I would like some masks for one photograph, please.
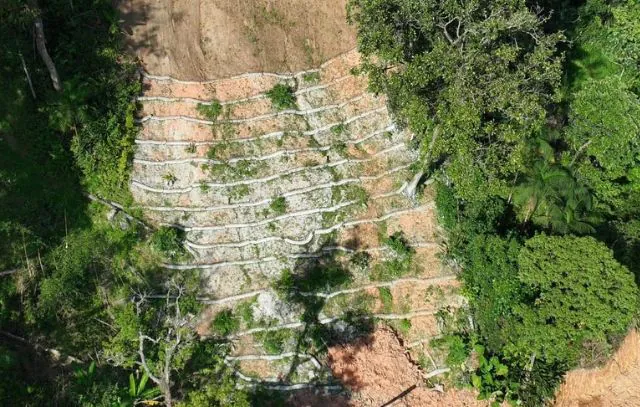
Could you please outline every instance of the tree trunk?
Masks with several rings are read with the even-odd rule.
[[[42,18],[40,16],[39,12],[40,10],[36,0],[30,0],[30,5],[35,9],[38,14],[34,21],[35,34],[36,38],[36,46],[41,58],[45,64],[49,72],[53,86],[56,91],[62,91],[62,86],[56,67],[47,50]]]
[[[172,397],[170,388],[169,384],[165,383],[164,382],[162,386],[160,386],[164,397],[164,402],[166,407],[172,407]]]
[[[417,186],[418,186],[421,179],[424,175],[425,171],[422,171],[416,174],[415,174],[412,180],[405,189],[404,192],[405,196],[412,199],[415,197]]]

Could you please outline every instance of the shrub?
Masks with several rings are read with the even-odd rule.
[[[287,205],[286,200],[284,197],[280,196],[272,200],[270,204],[270,208],[275,214],[280,215],[286,213],[287,209]]]
[[[163,254],[167,258],[173,260],[180,258],[186,254],[183,244],[184,238],[184,232],[176,228],[164,226],[154,232],[150,240],[152,247]]]
[[[218,118],[222,111],[222,106],[219,101],[215,100],[211,100],[210,104],[203,104],[201,103],[197,105],[197,111],[209,120],[215,122]]]
[[[238,330],[240,323],[239,319],[233,314],[232,310],[227,309],[218,313],[212,322],[211,327],[213,331],[220,335],[225,336],[230,334]]]
[[[438,215],[438,219],[443,227],[447,230],[450,230],[454,228],[457,222],[458,212],[458,204],[452,188],[438,182],[436,185],[436,196],[435,201]]]
[[[277,110],[292,109],[296,108],[296,101],[294,93],[293,88],[285,84],[277,84],[270,90],[266,93],[273,105]]]
[[[281,329],[277,330],[264,332],[260,336],[264,349],[268,354],[279,354],[283,352],[287,341],[291,338],[291,331],[287,329]]]
[[[350,259],[350,263],[355,267],[361,271],[368,269],[371,258],[371,255],[366,252],[362,251],[353,254]]]
[[[303,81],[306,83],[316,83],[320,81],[320,72],[309,72],[304,74],[303,75]]]

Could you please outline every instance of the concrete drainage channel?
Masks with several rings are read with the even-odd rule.
[[[292,74],[248,74],[216,81],[194,82],[144,75],[145,94],[139,100],[142,106],[131,190],[147,219],[158,225],[168,225],[183,229],[192,262],[164,265],[174,270],[198,269],[202,284],[201,300],[206,304],[199,331],[203,336],[226,336],[235,346],[226,361],[236,367],[239,377],[249,384],[263,383],[278,391],[318,386],[334,389],[336,384],[325,356],[319,349],[351,336],[356,326],[385,323],[395,327],[416,359],[428,354],[433,368],[444,368],[437,352],[429,351],[429,338],[442,334],[436,315],[440,309],[463,306],[455,276],[440,264],[437,226],[429,187],[413,201],[401,194],[413,176],[410,167],[416,156],[407,145],[410,135],[395,126],[383,99],[366,92],[366,79],[350,73],[360,60],[353,50],[322,65],[319,69]],[[280,83],[290,87],[296,106],[276,110],[267,93]],[[215,118],[205,112],[215,110]]]

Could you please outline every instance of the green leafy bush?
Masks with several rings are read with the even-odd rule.
[[[213,100],[208,104],[199,103],[197,106],[197,111],[206,118],[211,121],[216,121],[222,112],[222,106],[220,102],[216,100]]]
[[[150,242],[153,247],[160,252],[167,258],[172,260],[176,260],[182,257],[186,254],[183,243],[184,239],[184,232],[176,228],[165,226],[163,226],[153,233]]]
[[[281,215],[287,212],[287,206],[286,199],[281,196],[276,198],[271,201],[270,206],[271,211],[277,215]]]
[[[225,336],[231,334],[239,329],[240,325],[240,322],[236,315],[234,315],[233,310],[227,309],[218,313],[213,320],[211,325],[211,329],[216,333],[222,336]]]
[[[296,109],[296,100],[293,88],[285,84],[277,84],[270,90],[266,93],[273,105],[277,110],[292,109]]]

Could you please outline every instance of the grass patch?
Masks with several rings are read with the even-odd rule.
[[[262,332],[256,335],[256,336],[261,342],[263,346],[266,353],[271,354],[280,354],[284,351],[286,344],[292,336],[291,330],[286,329]]]
[[[408,319],[403,319],[398,322],[397,321],[396,327],[399,332],[404,335],[408,335],[411,329],[412,325],[411,321]]]
[[[240,321],[238,317],[234,315],[231,309],[227,309],[218,313],[214,319],[211,324],[211,329],[216,333],[220,335],[225,336],[237,331],[240,326]]]
[[[340,123],[330,128],[331,131],[334,135],[339,136],[346,132],[346,127],[344,123]]]
[[[379,287],[378,289],[379,297],[381,301],[383,306],[383,310],[385,313],[389,313],[392,311],[393,307],[393,296],[389,287]]]
[[[230,188],[228,194],[229,198],[234,201],[235,201],[239,200],[250,194],[250,188],[249,186],[245,184],[240,184],[242,185],[236,185]]]
[[[277,215],[281,215],[287,212],[287,206],[286,199],[281,196],[276,198],[271,201],[270,206],[271,211]]]
[[[255,304],[258,298],[254,298],[243,302],[236,306],[236,312],[241,318],[244,323],[249,327],[250,327],[255,323],[253,313],[253,304]]]
[[[402,232],[396,232],[392,235],[382,239],[383,244],[390,249],[391,255],[389,259],[377,265],[372,274],[372,279],[382,281],[390,281],[403,276],[411,272],[413,268],[413,262],[415,251],[408,243]]]
[[[314,84],[320,82],[321,77],[320,76],[320,72],[311,72],[303,74],[303,82],[308,83]]]
[[[208,120],[216,122],[218,118],[222,112],[222,106],[219,101],[215,100],[211,100],[210,104],[206,104],[200,103],[197,106],[197,111]]]
[[[266,93],[267,97],[271,100],[272,104],[277,110],[292,109],[296,109],[296,101],[293,88],[291,86],[284,84],[277,84],[270,90]]]

